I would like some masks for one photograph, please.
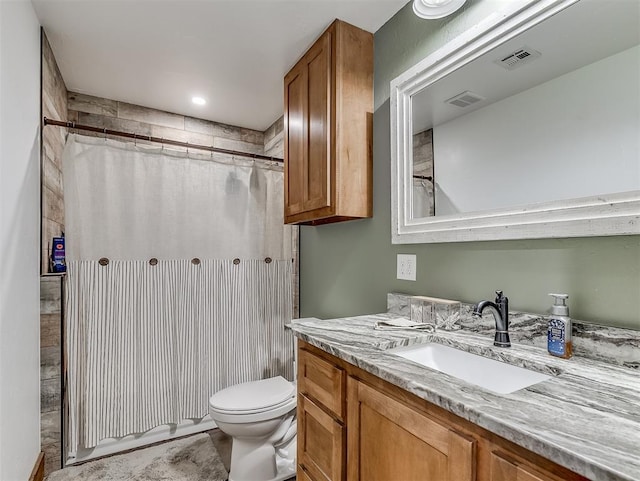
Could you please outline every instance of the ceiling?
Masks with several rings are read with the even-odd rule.
[[[76,0],[31,0],[50,42],[68,90],[263,131],[283,114],[283,77],[320,34],[336,17],[374,33],[405,4],[407,0]],[[199,107],[190,102],[193,96],[205,97],[207,105]]]

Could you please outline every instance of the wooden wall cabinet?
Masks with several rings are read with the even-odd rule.
[[[285,224],[322,224],[372,216],[372,123],[373,101],[373,35],[337,19],[321,36],[284,78],[285,183]]]
[[[587,479],[483,429],[304,342],[299,340],[298,387],[298,479],[309,481],[530,481],[588,481]]]

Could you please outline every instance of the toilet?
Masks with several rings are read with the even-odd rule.
[[[232,450],[229,481],[282,481],[295,476],[296,426],[296,385],[279,376],[272,378],[244,383],[232,386],[215,393],[209,400],[209,413],[220,430],[232,437]]]

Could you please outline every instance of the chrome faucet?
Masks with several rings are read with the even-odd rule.
[[[495,319],[496,329],[494,341],[494,345],[500,347],[510,347],[511,345],[508,330],[509,325],[508,314],[508,298],[503,295],[503,291],[497,289],[496,294],[495,302],[488,301],[484,300],[475,305],[473,310],[472,315],[477,317],[481,316],[484,309],[486,308],[490,308]]]

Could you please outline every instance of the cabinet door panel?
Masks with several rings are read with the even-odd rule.
[[[307,112],[307,71],[304,65],[299,65],[296,69],[292,70],[285,79],[285,156],[287,160],[285,166],[285,215],[290,215],[304,211],[305,187],[306,180],[305,165],[307,134],[306,118]]]
[[[353,378],[348,378],[348,420],[349,424],[348,443],[348,480],[353,481],[388,481],[398,479],[405,481],[473,481],[475,477],[475,442],[433,420],[427,416]]]
[[[343,457],[345,431],[343,426],[326,413],[305,396],[301,395],[297,398],[299,402],[298,413],[299,430],[298,435],[298,462],[310,475],[316,481],[342,481],[344,477]]]
[[[331,206],[330,171],[330,133],[331,129],[330,114],[331,84],[331,32],[327,32],[323,37],[308,53],[308,135],[308,159],[305,206],[306,210],[311,210]]]
[[[516,461],[508,456],[499,453],[491,452],[491,481],[556,481],[559,479],[550,474],[546,474],[535,472],[526,466],[520,464]]]
[[[360,415],[361,430],[360,435],[360,479],[370,481],[387,481],[400,478],[404,481],[413,481],[447,479],[447,457],[426,442],[421,440],[365,404],[362,407]]]

